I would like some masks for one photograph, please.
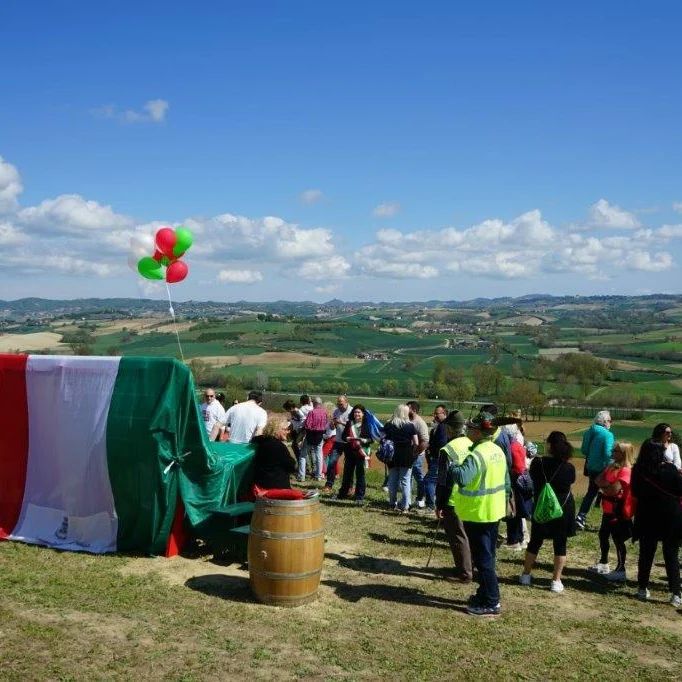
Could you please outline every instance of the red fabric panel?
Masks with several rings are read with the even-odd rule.
[[[185,509],[181,498],[178,494],[176,511],[173,523],[166,546],[165,557],[172,557],[178,555],[182,549],[188,537],[188,534],[185,528],[184,521]]]
[[[254,498],[262,497],[270,499],[287,500],[298,500],[306,498],[306,491],[299,489],[264,489],[254,485],[253,490]]]
[[[20,512],[25,488],[28,450],[28,412],[26,388],[26,363],[29,356],[0,354],[0,539],[6,538],[14,529]]]

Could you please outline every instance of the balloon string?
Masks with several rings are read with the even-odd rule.
[[[178,329],[176,324],[176,320],[175,313],[172,302],[169,287],[167,281],[165,284],[167,292],[169,303],[169,311],[172,317],[173,325],[175,332],[180,353],[183,364],[185,361],[180,340]]]

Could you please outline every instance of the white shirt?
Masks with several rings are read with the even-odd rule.
[[[671,442],[667,446],[665,452],[665,459],[669,462],[673,463],[676,468],[681,469],[682,467],[682,462],[679,449],[677,444]]]
[[[234,405],[227,410],[223,419],[219,421],[223,424],[229,426],[230,430],[230,442],[235,443],[248,443],[257,431],[265,427],[267,420],[267,414],[264,409],[251,400]]]
[[[214,426],[218,421],[222,422],[225,415],[225,410],[217,399],[214,399],[210,402],[203,402],[200,407],[206,430],[210,434]]]
[[[349,404],[346,409],[342,410],[338,407],[334,409],[332,416],[332,422],[338,420],[339,424],[336,425],[335,434],[335,442],[343,442],[343,433],[349,418],[352,411],[352,408]]]

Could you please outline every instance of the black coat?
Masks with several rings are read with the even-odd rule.
[[[645,470],[637,463],[633,466],[631,480],[631,491],[637,502],[634,523],[634,538],[637,539],[643,536],[658,540],[682,538],[682,474],[670,462],[663,462],[652,470]]]
[[[417,433],[415,426],[410,422],[405,423],[401,427],[397,427],[390,421],[384,425],[384,431],[387,438],[393,441],[395,450],[393,459],[388,468],[399,467],[411,467],[416,459],[413,442],[413,438]]]

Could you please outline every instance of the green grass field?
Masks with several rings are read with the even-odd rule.
[[[435,530],[435,520],[425,515],[398,516],[386,509],[380,472],[369,471],[369,505],[363,508],[331,500],[322,501],[326,528],[325,560],[318,601],[292,610],[255,603],[249,591],[247,570],[237,564],[213,561],[210,554],[170,559],[118,555],[100,556],[61,552],[9,542],[0,543],[0,677],[6,681],[159,679],[185,682],[226,679],[279,680],[489,679],[674,680],[682,677],[682,617],[666,603],[668,595],[661,567],[656,563],[651,582],[652,600],[644,605],[633,598],[634,584],[617,588],[587,576],[585,569],[597,559],[597,535],[589,530],[570,540],[563,595],[549,593],[551,547],[543,547],[530,589],[517,584],[523,555],[502,548],[497,552],[503,611],[496,619],[474,619],[463,612],[472,587],[444,580],[453,563],[442,530],[438,534],[430,567],[424,568]],[[630,578],[635,576],[637,551],[631,549],[627,563]],[[598,524],[598,514],[592,511],[590,524]]]

